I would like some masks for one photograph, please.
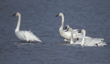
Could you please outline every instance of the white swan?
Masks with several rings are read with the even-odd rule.
[[[86,36],[86,32],[83,28],[81,31],[82,35],[83,33],[82,39],[79,40],[74,43],[73,38],[73,36],[71,36],[71,39],[70,44],[81,44],[81,46],[101,46],[108,45],[104,42],[102,41],[105,40],[101,38],[97,38],[85,37]],[[73,30],[71,32],[73,35]]]
[[[71,31],[69,31],[63,30],[64,21],[64,17],[63,13],[59,13],[56,17],[61,16],[62,18],[61,26],[60,26],[59,30],[60,36],[64,38],[65,41],[69,41],[71,36]],[[74,38],[74,35],[73,34],[73,39],[76,40],[78,38]]]
[[[21,15],[18,11],[17,13],[12,16],[14,16],[18,17],[18,21],[17,26],[15,30],[15,34],[19,39],[23,41],[27,41],[28,43],[28,41],[33,42],[38,41],[39,42],[43,42],[41,40],[30,31],[20,31],[19,29],[20,27]]]

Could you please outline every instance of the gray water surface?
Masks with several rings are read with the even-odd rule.
[[[110,0],[0,0],[0,46],[0,64],[110,64],[110,18]],[[89,36],[93,38],[104,38],[104,40],[107,44],[107,46],[101,47],[85,47],[83,48],[79,46],[72,46],[62,45],[62,43],[65,43],[62,37],[60,37],[59,30],[59,28],[61,24],[61,18],[59,17],[55,17],[59,12],[63,12],[65,16],[65,19],[64,28],[66,24],[70,25],[72,28],[77,29],[85,29],[87,32],[87,36]],[[33,43],[25,43],[20,41],[15,35],[14,31],[16,27],[17,23],[17,17],[15,17],[11,16],[17,12],[20,12],[22,16],[21,17],[21,23],[20,30],[30,30],[42,40],[42,43],[37,42]]]

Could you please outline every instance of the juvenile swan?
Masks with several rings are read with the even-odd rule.
[[[79,29],[73,29],[68,25],[66,25],[65,30],[66,28],[66,32],[71,32],[71,28],[73,30],[73,34],[74,38],[82,39],[80,38],[82,38],[82,34],[77,30]]]
[[[19,39],[23,41],[27,41],[28,43],[28,41],[33,42],[38,41],[39,42],[43,42],[41,40],[30,31],[27,31],[23,30],[25,31],[20,31],[19,29],[20,27],[21,15],[18,11],[17,13],[12,16],[14,16],[18,17],[18,22],[15,30],[15,34]]]

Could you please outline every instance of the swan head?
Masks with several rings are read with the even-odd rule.
[[[56,15],[56,17],[61,16],[63,16],[63,13],[58,13],[60,14]]]
[[[17,12],[12,16],[16,16],[17,17],[21,15],[19,12]]]
[[[81,33],[85,33],[86,32],[83,28],[81,31]]]
[[[68,25],[66,25],[65,29],[69,29],[71,27]]]
[[[79,31],[79,33],[83,33],[87,32],[83,29]]]

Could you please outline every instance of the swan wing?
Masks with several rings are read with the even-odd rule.
[[[41,40],[30,31],[25,31],[25,36],[27,39],[27,41],[33,41],[31,42],[36,41],[43,42]]]
[[[66,39],[70,39],[71,35],[71,31],[66,31],[65,33],[64,31],[64,36]],[[77,36],[75,33],[75,32],[73,32],[73,39],[78,37]]]
[[[105,39],[101,38],[96,38],[86,37],[85,42],[85,46],[97,46],[94,44],[98,44],[98,46],[102,46],[107,45],[103,40]]]
[[[26,31],[19,31],[15,32],[16,35],[20,40],[25,41],[26,41],[25,32]]]
[[[73,31],[77,31],[78,33],[78,29],[73,29]]]

